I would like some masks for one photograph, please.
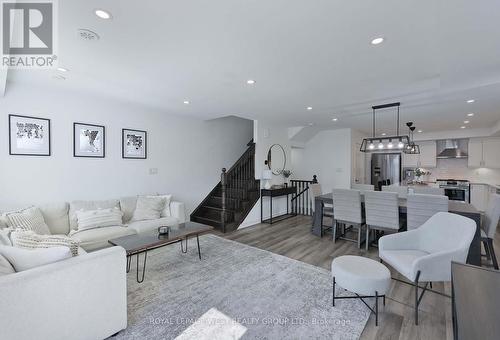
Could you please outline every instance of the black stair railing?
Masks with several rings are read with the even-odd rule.
[[[226,225],[229,215],[234,213],[235,210],[239,210],[241,202],[246,199],[249,191],[256,190],[255,171],[255,144],[251,143],[249,147],[236,163],[228,170],[225,168],[222,169],[221,178],[221,211],[220,216],[221,228],[223,232],[226,232]],[[228,201],[232,202],[231,209],[228,208]]]
[[[312,208],[310,200],[310,184],[318,183],[316,174],[314,175],[312,180],[291,179],[291,186],[296,187],[298,191],[293,196],[291,200],[292,213],[300,215],[312,215]]]

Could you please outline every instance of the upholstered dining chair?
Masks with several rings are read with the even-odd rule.
[[[379,258],[394,269],[411,282],[401,281],[413,285],[415,289],[415,324],[418,324],[418,307],[423,295],[427,291],[436,292],[427,288],[428,283],[447,281],[451,281],[451,261],[465,263],[476,229],[475,221],[466,217],[446,212],[438,212],[417,229],[410,231],[387,235],[379,238]],[[419,287],[419,283],[425,283],[425,287]],[[419,288],[423,289],[419,297]],[[402,281],[396,278],[394,280]]]
[[[334,222],[333,227],[333,240],[335,243],[338,226],[340,225],[344,226],[342,235],[340,238],[348,241],[357,242],[359,249],[361,246],[361,240],[362,228],[365,223],[365,219],[362,212],[361,194],[359,190],[339,189],[333,189]],[[357,240],[345,237],[346,226],[351,226],[358,231]]]
[[[488,259],[491,259],[494,269],[499,270],[498,262],[496,256],[493,245],[493,241],[500,217],[500,194],[491,194],[488,206],[485,212],[481,226],[481,240],[483,243]]]
[[[433,187],[423,186],[414,186],[413,189],[415,194],[419,194],[436,195],[445,195],[444,188]]]
[[[448,212],[449,201],[447,196],[442,195],[407,194],[407,229],[412,230],[418,228],[432,216],[438,212]]]
[[[311,203],[313,215],[315,214],[315,199],[317,196],[321,196],[323,194],[321,186],[319,183],[313,183],[315,184],[310,184],[309,187],[311,189],[310,194]],[[323,216],[325,217],[329,217],[333,219],[333,205],[323,203]],[[322,222],[321,232],[321,236],[322,238],[323,234],[324,231],[332,228],[332,226],[325,225],[324,226]]]
[[[397,193],[400,198],[407,198],[408,194],[408,187],[406,186],[393,185],[390,185],[386,186],[382,186],[382,191],[389,192],[393,192]]]
[[[374,191],[374,185],[364,184],[359,184],[355,183],[351,185],[351,189],[355,190],[359,190],[364,192],[365,191]]]
[[[366,229],[366,250],[369,250],[370,231],[375,231],[380,230],[394,232],[398,232],[400,228],[399,209],[399,203],[398,194],[392,192],[368,191],[364,193],[365,201]]]

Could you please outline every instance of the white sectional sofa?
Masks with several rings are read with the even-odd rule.
[[[82,339],[104,339],[126,328],[127,322],[126,258],[124,249],[120,247],[113,247],[89,253],[83,252],[78,256],[69,259],[6,275],[0,275],[0,339],[15,340],[49,339],[53,340]]]
[[[110,246],[108,240],[117,237],[141,233],[146,233],[166,225],[174,227],[180,223],[186,222],[185,209],[184,203],[176,201],[170,201],[170,216],[168,216],[153,220],[131,221],[136,206],[137,196],[131,196],[117,199],[94,201],[77,201],[47,204],[38,206],[52,234],[61,234],[68,235],[79,242],[81,247],[87,251],[92,251]],[[79,231],[77,229],[76,211],[81,209],[90,210],[101,208],[113,208],[118,207],[123,213],[123,225],[104,227]],[[6,221],[0,218],[0,228],[6,227]]]

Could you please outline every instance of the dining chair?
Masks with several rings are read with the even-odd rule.
[[[407,201],[407,231],[418,228],[428,220],[432,216],[438,212],[448,212],[448,197],[443,195],[412,194],[408,194]]]
[[[495,270],[499,270],[498,262],[496,256],[493,245],[493,241],[497,228],[500,217],[500,194],[492,194],[490,197],[489,203],[484,216],[481,226],[481,240],[484,246],[486,253],[487,258],[491,260]]]
[[[398,194],[398,197],[403,198],[407,198],[408,194],[408,187],[404,186],[394,185],[389,185],[387,186],[382,186],[382,191],[389,192],[393,192]]]
[[[311,189],[310,194],[313,215],[314,217],[315,209],[315,198],[322,195],[323,194],[321,186],[318,182],[314,184],[310,184],[309,187]],[[322,201],[323,209],[323,213],[322,217],[328,217],[333,218],[333,205],[324,203]],[[332,226],[323,225],[323,223],[320,224],[322,224],[321,229],[321,236],[322,238],[323,234],[324,231],[332,228]],[[333,221],[332,224],[333,226]]]
[[[370,231],[384,231],[397,232],[400,230],[399,207],[399,203],[398,194],[394,192],[367,191],[364,195],[366,222],[366,250],[369,250]]]
[[[444,188],[433,187],[423,186],[418,186],[418,185],[413,187],[414,193],[417,194],[437,195],[445,195],[445,193]]]
[[[351,185],[351,189],[355,190],[359,190],[363,192],[366,191],[374,191],[374,185],[366,184],[357,184],[355,183]]]
[[[397,278],[392,279],[414,286],[415,290],[415,324],[418,324],[418,307],[425,292],[430,291],[443,295],[443,293],[434,291],[428,288],[428,283],[451,281],[451,261],[465,263],[467,258],[470,246],[476,231],[476,223],[472,219],[455,214],[444,212],[439,212],[430,217],[419,229],[384,236],[379,239],[379,258],[390,266],[411,282],[403,281]],[[419,283],[426,283],[422,288]],[[419,296],[419,289],[422,290]]]
[[[333,235],[333,242],[336,242],[337,229],[340,223],[344,226],[342,235],[338,238],[349,241],[357,242],[359,249],[361,246],[361,240],[362,228],[365,223],[365,219],[362,212],[361,193],[359,190],[342,189],[333,189],[333,204],[335,212],[334,214]],[[345,228],[345,226],[351,226],[358,231],[357,240],[345,237],[345,232],[350,228]]]

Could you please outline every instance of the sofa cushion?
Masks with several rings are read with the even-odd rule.
[[[71,251],[66,247],[41,248],[39,249],[25,249],[14,247],[4,246],[0,246],[0,253],[11,263],[17,273],[18,272],[47,264],[71,258]]]
[[[177,227],[179,223],[178,219],[174,217],[166,217],[153,220],[147,220],[130,222],[127,227],[134,230],[138,233],[144,233],[153,231],[157,231],[158,227],[162,226],[166,226]]]
[[[70,231],[69,224],[69,219],[68,215],[69,209],[69,204],[66,202],[60,202],[58,203],[54,203],[46,204],[38,206],[43,216],[45,221],[49,228],[52,234],[63,234],[67,235]]]
[[[7,218],[6,213],[1,213],[0,216],[0,229],[5,228],[7,228],[8,227],[7,222]]]
[[[38,234],[42,235],[46,235],[51,233],[49,228],[46,223],[42,214],[39,208],[35,207],[31,207],[15,212],[7,213],[7,220],[9,227],[17,229],[27,230],[31,230]]]
[[[0,245],[4,245],[11,246],[12,244],[11,240],[10,239],[10,235],[13,230],[14,229],[8,228],[0,228]]]
[[[123,223],[127,223],[131,220],[137,204],[137,196],[126,196],[128,197],[124,197],[120,198],[120,207],[124,215],[123,216]]]
[[[127,227],[121,226],[109,226],[111,227],[106,227],[83,230],[84,231],[73,231],[70,233],[70,237],[78,241],[81,247],[87,251],[91,251],[111,246],[108,242],[110,239],[119,237],[124,236],[136,234],[135,230]]]
[[[164,197],[150,196],[140,196],[137,200],[137,204],[131,221],[152,220],[160,218],[162,212],[165,207],[166,200]]]
[[[170,195],[160,195],[157,197],[161,197],[165,198],[165,204],[163,209],[161,212],[161,217],[167,217],[171,216],[170,204],[172,199],[172,195],[168,194]]]
[[[9,261],[1,254],[0,255],[0,276],[11,274],[16,272],[15,271],[13,267]]]
[[[115,208],[120,208],[120,204],[118,200],[112,199],[111,200],[93,201],[74,201],[70,203],[69,214],[69,221],[71,230],[76,230],[78,225],[77,222],[76,211],[79,210],[87,211],[88,210],[107,209],[117,207]]]

